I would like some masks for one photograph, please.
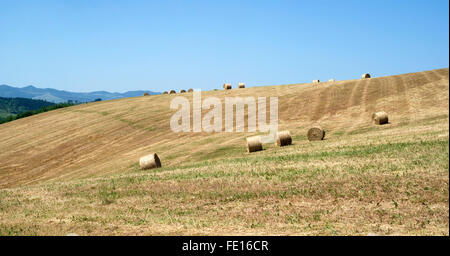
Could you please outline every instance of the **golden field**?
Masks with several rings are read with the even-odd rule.
[[[83,104],[40,114],[0,125],[0,235],[63,235],[70,233],[85,235],[366,235],[372,233],[380,235],[449,235],[449,68],[392,76],[310,84],[294,84],[202,92],[202,97],[215,96],[220,98],[238,96],[279,97],[279,130],[289,130],[293,137],[293,145],[280,148],[272,144],[264,146],[264,151],[248,154],[245,148],[245,138],[258,133],[173,133],[168,125],[174,110],[170,110],[170,100],[177,95],[155,95]],[[162,161],[163,169],[141,171],[138,165],[139,157],[156,151]],[[311,143],[306,138],[306,132],[312,125],[319,125],[326,130],[325,140]],[[370,115],[377,111],[387,111],[391,123],[379,127],[372,124]]]

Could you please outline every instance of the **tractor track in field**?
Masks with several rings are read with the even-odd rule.
[[[361,109],[364,108],[366,109],[365,112],[367,112],[367,103],[368,92],[369,86],[373,83],[374,79],[368,79],[366,80],[360,80],[357,87],[356,85],[354,88],[354,93],[352,90],[352,95],[350,99],[350,103],[348,107],[353,107],[360,106]],[[345,133],[346,135],[350,132],[362,122],[360,119],[363,113],[360,113],[363,111],[359,110],[356,114],[352,114],[351,118],[352,122],[349,126]]]
[[[328,88],[323,88],[318,89],[318,92],[315,97],[313,110],[311,118],[312,121],[318,121],[323,117],[326,112],[326,105],[329,100],[330,96],[330,94]],[[317,85],[320,86],[320,85],[321,84]]]

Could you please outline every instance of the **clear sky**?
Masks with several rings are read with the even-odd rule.
[[[449,0],[382,0],[364,1],[360,0],[278,1],[130,1],[97,1],[93,0],[55,1],[10,1],[0,0],[0,84],[22,87],[30,84],[39,87],[78,91],[106,90],[119,92],[142,89],[157,91],[194,88],[206,89],[221,88],[222,83],[229,82],[236,86],[238,82],[244,82],[249,86],[309,82],[315,79],[327,80],[332,77],[338,80],[359,78],[362,73],[371,73],[374,77],[449,67]]]

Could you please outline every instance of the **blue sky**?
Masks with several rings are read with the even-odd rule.
[[[362,73],[371,73],[374,77],[449,67],[449,0],[384,0],[363,1],[359,0],[277,1],[86,1],[0,1],[0,83],[20,87],[32,84],[38,87],[78,91],[104,90],[121,92],[130,90],[145,89],[156,91],[193,88],[207,89],[220,88],[223,83],[229,82],[236,86],[238,82],[244,82],[249,86],[309,82],[315,79],[327,80],[332,77],[339,80],[359,78]]]

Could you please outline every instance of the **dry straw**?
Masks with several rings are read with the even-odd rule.
[[[191,87],[189,90],[188,88],[188,92],[193,92],[193,89]]]
[[[292,138],[289,131],[281,131],[277,133],[276,145],[281,147],[284,146],[291,145],[292,143]]]
[[[161,166],[161,162],[157,154],[155,153],[148,155],[141,157],[139,161],[140,167],[143,170],[147,169],[160,168]]]
[[[232,89],[232,85],[230,84],[225,84],[224,87],[225,90],[229,90]]]
[[[163,94],[168,94],[168,92],[166,91],[164,91]]]
[[[329,78],[329,82],[335,82],[335,79],[331,78],[330,80]]]
[[[142,95],[145,96],[149,96],[149,93],[146,92]]]
[[[252,137],[248,137],[247,140],[247,152],[251,153],[252,152],[260,151],[263,149],[262,146],[261,140],[260,136],[254,136]]]
[[[186,90],[182,89],[181,91],[180,89],[180,93],[186,93]]]
[[[372,115],[372,119],[375,124],[380,125],[387,124],[389,120],[388,121],[388,116],[386,112],[382,111],[381,112],[377,112]]]
[[[320,83],[320,80],[313,80],[313,83]]]
[[[238,88],[245,88],[245,83],[238,83]]]
[[[362,75],[362,79],[364,79],[371,78],[370,74],[367,73]]]
[[[176,94],[176,91],[174,90],[170,90],[170,94]]]
[[[308,140],[311,141],[323,140],[325,136],[325,132],[322,128],[318,127],[312,127],[314,128],[310,128],[307,133]]]

